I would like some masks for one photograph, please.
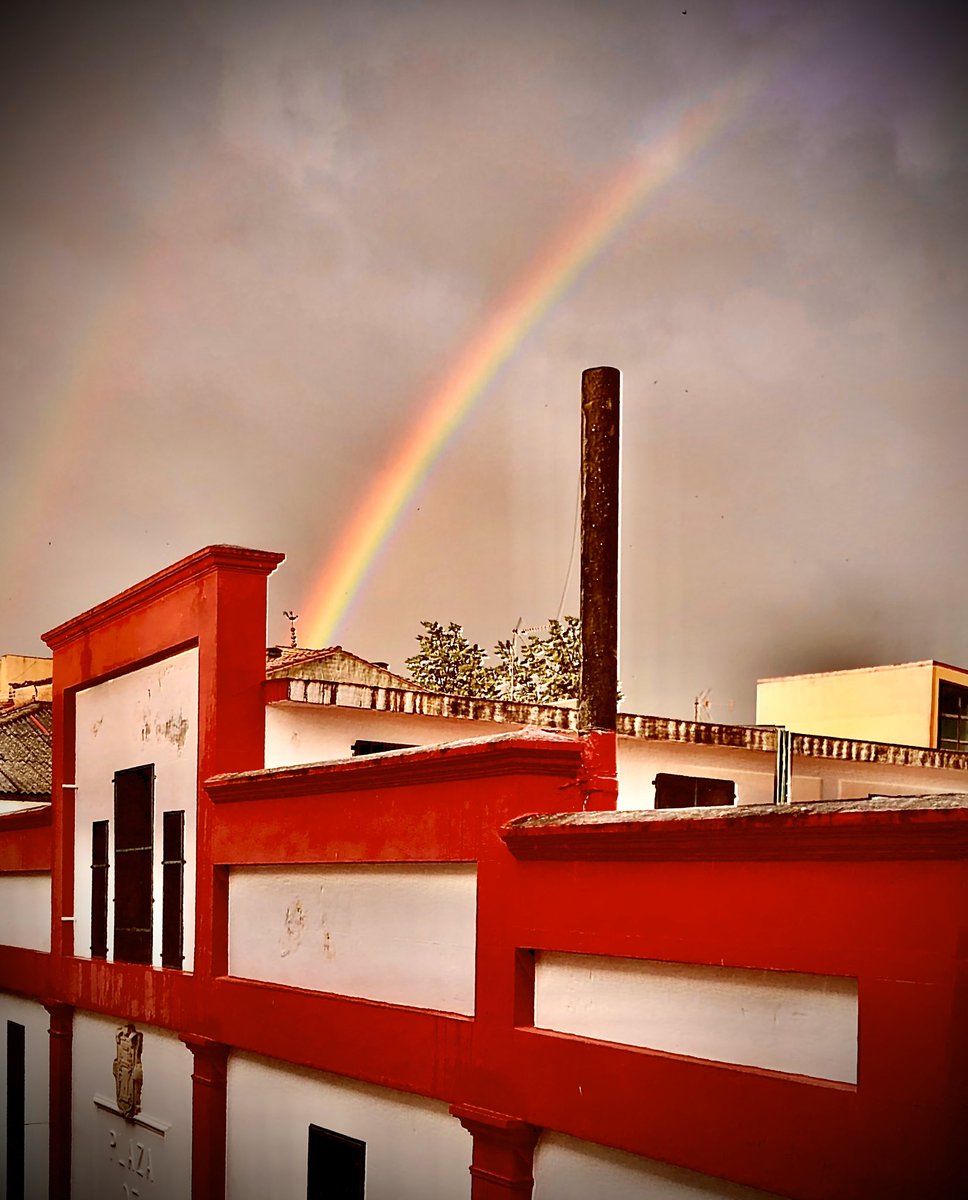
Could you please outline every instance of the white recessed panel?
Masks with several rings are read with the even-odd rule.
[[[240,868],[230,873],[229,928],[229,971],[235,976],[404,1005],[468,1014],[473,1013],[476,933],[476,871],[473,866],[425,864],[287,868]]]
[[[850,1083],[857,1079],[857,987],[855,979],[787,972],[542,952],[536,966],[535,1025],[546,1029],[694,1057]]]
[[[51,876],[47,873],[0,874],[0,944],[44,952],[50,952],[51,913]]]

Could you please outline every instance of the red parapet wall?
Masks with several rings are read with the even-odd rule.
[[[513,945],[544,950],[856,979],[859,1022],[857,1085],[697,1060],[523,1028],[515,1031],[509,1058],[524,1077],[541,1081],[518,1112],[527,1121],[612,1145],[791,1197],[952,1196],[963,1194],[965,1159],[960,1133],[965,1115],[965,979],[968,809],[962,800],[900,810],[891,802],[728,813],[583,815],[515,822],[504,833],[515,860],[505,866],[501,886]]]
[[[800,1200],[959,1195],[963,1165],[959,1134],[965,1103],[965,970],[968,810],[962,801],[802,806],[792,809],[691,814],[561,813],[566,797],[580,804],[581,747],[573,736],[529,732],[342,763],[213,777],[205,784],[212,806],[211,854],[217,892],[227,893],[231,870],[259,865],[378,863],[476,863],[477,872],[476,1000],[472,1017],[226,977],[227,901],[212,928],[213,958],[224,965],[215,978],[76,959],[47,964],[47,956],[7,949],[0,956],[0,987],[26,977],[28,994],[45,990],[78,1009],[114,1013],[264,1056],[443,1100],[460,1112],[484,1111],[516,1128],[553,1130]],[[535,1028],[535,964],[542,952],[855,979],[859,1022],[857,1083],[808,1077]]]
[[[237,1050],[441,1100],[474,1136],[473,1197],[530,1193],[531,1150],[544,1129],[801,1200],[857,1200],[968,1195],[962,1137],[968,1099],[968,803],[964,798],[638,814],[581,811],[614,803],[612,745],[540,729],[335,763],[262,771],[265,703],[281,694],[265,685],[265,579],[281,556],[229,547],[209,547],[46,635],[54,651],[54,789],[52,811],[0,818],[0,873],[52,872],[52,954],[0,945],[0,988],[42,1000],[52,1011],[51,1176],[63,1190],[70,1175],[71,1013],[104,1013],[175,1031],[195,1055],[194,1166],[196,1200],[220,1200],[225,1164],[210,1157],[225,1138],[225,1064]],[[161,970],[73,956],[74,698],[78,690],[189,647],[198,646],[199,710],[194,971]],[[448,1012],[229,976],[229,909],[233,888],[251,867],[464,865],[475,870],[467,921],[467,1006]],[[829,980],[843,991],[856,1023],[850,1072],[800,1074],[752,1063],[536,1024],[549,965],[616,963],[636,980],[654,966],[712,973],[770,973],[770,978]],[[604,984],[592,1004],[607,1009],[611,999]]]
[[[866,1196],[956,1195],[961,1164],[957,1115],[965,1103],[963,1001],[968,814],[963,801],[887,802],[688,814],[558,813],[582,774],[577,744],[561,735],[523,734],[442,749],[427,749],[353,762],[210,779],[216,813],[212,852],[225,869],[255,863],[477,862],[477,1002],[471,1019],[239,981],[219,983],[219,1038],[268,1055],[467,1105],[791,1197],[866,1200]],[[543,951],[856,980],[859,1027],[857,1082],[840,1082],[601,1041],[534,1028],[534,962]],[[273,1005],[289,1016],[267,1032]],[[538,816],[501,823],[525,808]],[[306,1035],[312,1024],[328,1035]]]
[[[52,868],[52,810],[48,807],[43,809],[9,813],[0,815],[0,873],[50,872]]]

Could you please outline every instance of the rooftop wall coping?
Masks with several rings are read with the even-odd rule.
[[[239,800],[280,798],[335,791],[371,791],[380,787],[434,783],[513,774],[576,777],[581,765],[582,747],[577,737],[532,728],[492,736],[316,763],[216,775],[205,781],[206,790],[216,803]]]
[[[105,601],[59,625],[42,635],[44,642],[55,651],[88,634],[159,599],[169,593],[218,569],[227,569],[269,575],[286,557],[278,553],[228,545],[212,545],[204,548],[172,564]]]
[[[506,824],[500,834],[511,852],[520,859],[650,860],[684,859],[698,861],[761,859],[784,860],[815,859],[960,859],[968,857],[968,794],[954,793],[944,795],[899,797],[872,796],[868,800],[682,809],[525,815]]]

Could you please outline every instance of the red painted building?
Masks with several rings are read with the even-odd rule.
[[[64,1197],[366,1197],[370,1200],[779,1196],[804,1200],[965,1195],[968,798],[954,796],[615,812],[607,740],[529,727],[453,743],[342,760],[265,768],[267,705],[280,702],[279,682],[265,680],[265,581],[281,556],[217,546],[191,556],[46,635],[54,654],[54,798],[51,810],[0,816],[0,1035],[6,1084],[2,1173],[8,1195]],[[965,768],[957,755],[936,764],[941,780]]]

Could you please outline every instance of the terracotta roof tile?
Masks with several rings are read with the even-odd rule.
[[[47,701],[37,701],[0,712],[0,797],[49,795],[51,790],[51,731],[52,727],[51,704]]]

